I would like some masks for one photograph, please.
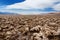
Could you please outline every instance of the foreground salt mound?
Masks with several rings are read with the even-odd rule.
[[[28,16],[30,15],[26,16],[28,15],[22,16],[15,16],[17,15],[13,16],[8,16],[0,15],[0,40],[60,40],[60,16],[52,15],[47,16],[49,15],[45,16],[39,15],[32,15]]]

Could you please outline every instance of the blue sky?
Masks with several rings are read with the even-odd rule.
[[[0,0],[0,4],[3,5],[10,5],[16,3],[26,1],[24,0]]]
[[[45,13],[56,12],[60,12],[60,0],[0,0],[0,12],[9,12],[23,14],[21,13],[25,14],[24,13],[28,14],[32,13],[34,14]],[[36,13],[37,12],[39,13]]]

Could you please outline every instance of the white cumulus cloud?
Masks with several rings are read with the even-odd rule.
[[[11,13],[18,13],[18,14],[23,14],[23,15],[30,14],[32,15],[32,14],[50,13],[50,12],[55,12],[55,11],[50,11],[50,12],[48,12],[48,10],[47,11],[31,11],[31,10],[36,10],[36,9],[39,9],[39,10],[45,10],[45,8],[51,8],[57,11],[60,11],[60,3],[57,4],[55,4],[56,2],[60,2],[60,0],[26,0],[24,2],[15,3],[15,4],[7,5],[3,7],[2,9],[0,9],[0,12],[11,12]],[[22,10],[18,10],[18,9],[22,9]],[[30,11],[27,11],[27,10],[30,10]],[[26,9],[28,9],[26,10]],[[24,11],[25,10],[25,11]]]
[[[53,6],[55,2],[60,2],[60,0],[25,0],[25,1],[21,3],[17,3],[10,5],[6,6],[5,9],[43,9],[48,7],[52,7]]]

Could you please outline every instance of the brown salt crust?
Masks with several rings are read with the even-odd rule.
[[[60,16],[54,15],[22,15],[16,16],[18,15],[13,16],[9,15],[10,16],[6,15],[0,15],[0,40],[60,40]]]

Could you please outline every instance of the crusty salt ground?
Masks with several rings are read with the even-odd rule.
[[[49,15],[45,16],[39,15],[28,15],[22,16],[24,15],[20,16],[15,16],[17,15],[13,16],[8,16],[0,15],[0,40],[60,40],[60,16],[54,15]]]

